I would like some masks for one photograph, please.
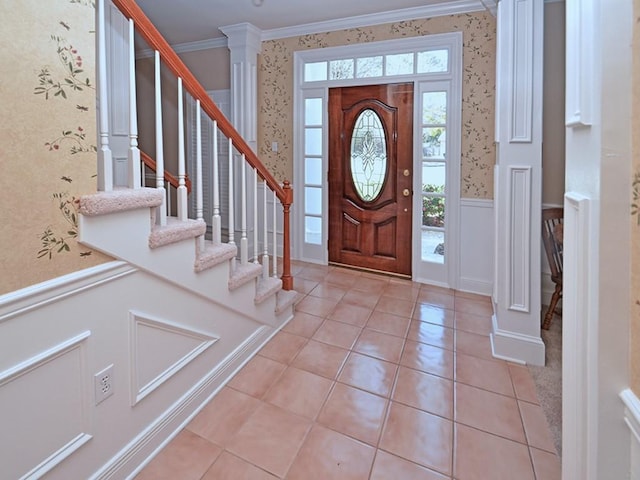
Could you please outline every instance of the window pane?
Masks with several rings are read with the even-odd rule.
[[[423,129],[422,139],[423,143],[423,158],[431,158],[444,159],[446,152],[446,131],[444,127],[429,127]]]
[[[304,71],[304,79],[306,82],[319,81],[327,80],[327,62],[317,62],[315,63],[309,63],[305,64]]]
[[[443,228],[445,225],[445,201],[444,197],[429,195],[423,195],[422,202],[422,225],[426,227],[434,227]]]
[[[417,62],[417,73],[444,72],[448,71],[448,50],[437,50],[435,51],[419,52]]]
[[[347,59],[343,60],[336,60],[330,62],[330,79],[333,80],[345,79],[349,79],[354,77],[354,63],[353,59]]]
[[[322,128],[305,128],[305,155],[322,155]]]
[[[404,54],[386,55],[386,74],[389,75],[413,74],[414,53],[408,53]]]
[[[365,201],[372,201],[379,195],[386,175],[387,165],[387,158],[385,134],[381,121],[376,112],[370,109],[365,109],[356,120],[351,139],[351,168],[352,178],[356,190],[361,199]]]
[[[421,256],[423,261],[426,261],[443,264],[445,259],[444,243],[445,237],[444,231],[436,231],[423,229],[422,234]]]
[[[322,219],[317,217],[313,217],[305,216],[305,243],[321,245],[322,241]]]
[[[309,126],[312,125],[322,125],[322,98],[309,98],[305,100],[305,125]]]
[[[305,213],[315,215],[322,215],[322,189],[315,187],[305,187]]]
[[[322,158],[305,158],[305,184],[322,185]]]
[[[445,193],[446,165],[444,162],[423,162],[422,169],[422,191],[425,193]]]
[[[356,63],[356,76],[359,78],[374,77],[383,76],[383,56],[376,56],[374,57],[357,58]]]
[[[447,92],[427,92],[423,93],[423,102],[422,109],[423,113],[422,118],[422,123],[431,125],[446,124]]]

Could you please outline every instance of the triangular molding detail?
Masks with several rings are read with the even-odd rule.
[[[132,407],[159,387],[219,340],[219,337],[168,321],[155,318],[137,311],[130,311],[131,398]],[[168,340],[171,340],[169,348],[164,342]],[[148,367],[151,363],[154,367],[153,371]],[[150,357],[152,350],[154,357]]]

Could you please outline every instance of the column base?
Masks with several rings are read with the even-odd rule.
[[[496,315],[494,314],[492,318],[493,327],[490,336],[492,352],[494,357],[516,363],[543,366],[545,365],[545,345],[541,338],[499,329]]]

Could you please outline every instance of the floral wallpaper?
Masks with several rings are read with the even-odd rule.
[[[0,122],[2,178],[0,197],[3,206],[0,244],[4,247],[0,253],[0,294],[5,293],[103,262],[108,258],[77,243],[77,199],[79,195],[96,190],[96,105],[94,53],[95,47],[94,0],[24,0],[20,2],[0,2],[0,18],[4,19],[1,34],[0,64],[4,70],[0,76],[0,102],[3,106]]]
[[[259,99],[258,154],[279,181],[293,179],[293,51],[329,47],[457,31],[463,31],[463,92],[462,127],[461,197],[488,199],[493,198],[493,167],[495,163],[494,128],[496,27],[495,18],[488,13],[479,13],[455,15],[393,23],[263,42],[258,71]],[[279,141],[278,152],[271,152],[271,141]]]

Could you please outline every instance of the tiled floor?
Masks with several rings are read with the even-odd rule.
[[[526,367],[492,359],[489,340],[491,306],[487,297],[413,283],[409,281],[339,268],[295,263],[295,289],[305,294],[293,318],[135,479],[224,480],[284,479],[459,480],[560,480],[560,466],[543,412],[536,399],[535,386]]]

